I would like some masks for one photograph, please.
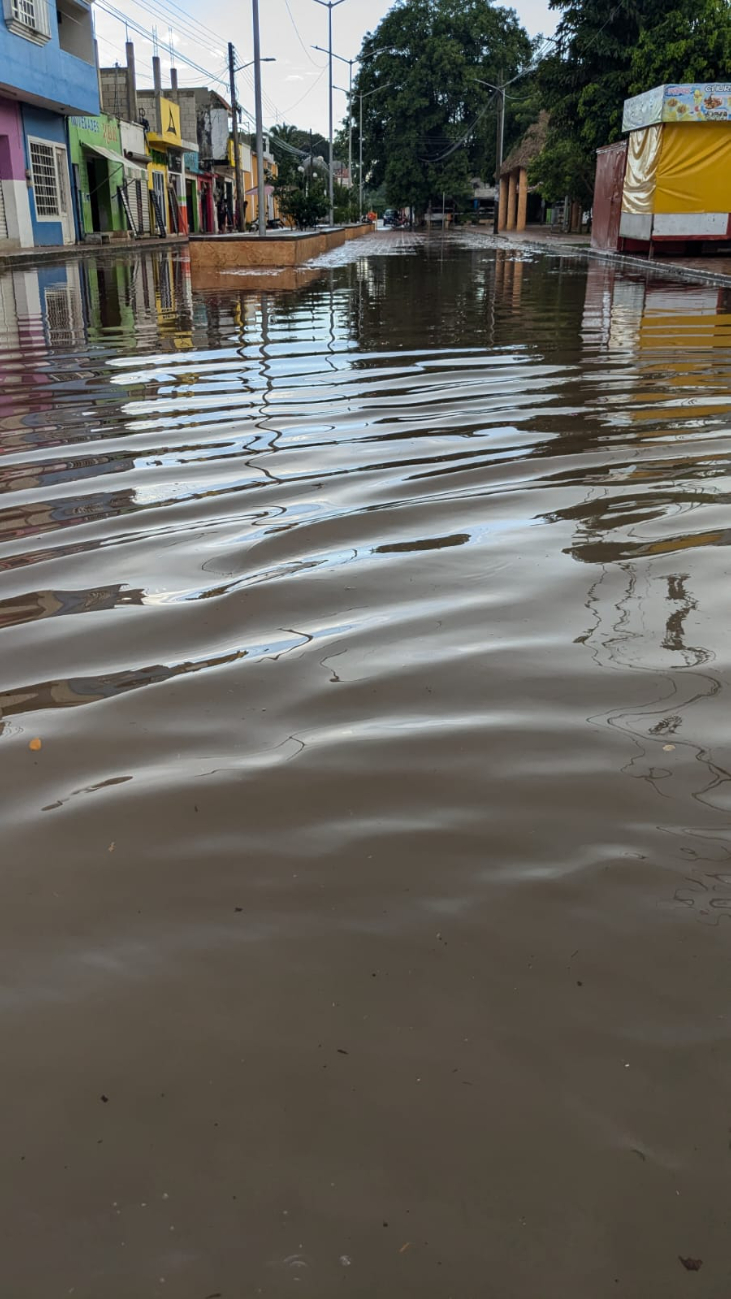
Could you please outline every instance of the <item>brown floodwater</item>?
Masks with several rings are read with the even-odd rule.
[[[0,277],[0,780],[4,805],[0,883],[1,1188],[0,1294],[8,1299],[250,1299],[256,1295],[324,1299],[717,1299],[731,1292],[730,1203],[731,631],[728,554],[731,435],[731,298],[720,291],[568,257],[508,250],[479,235],[424,239],[394,232],[357,241],[303,272],[195,286],[183,254],[166,252],[9,270]]]

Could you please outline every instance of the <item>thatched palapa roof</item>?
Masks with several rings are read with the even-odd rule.
[[[549,123],[549,113],[545,110],[541,110],[538,119],[527,130],[521,140],[510,153],[502,165],[500,175],[506,175],[517,168],[527,168],[541,152],[546,143]]]

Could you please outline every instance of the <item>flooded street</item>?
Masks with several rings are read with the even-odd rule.
[[[393,232],[357,240],[302,272],[197,285],[177,250],[0,272],[0,779],[4,802],[0,918],[3,1147],[0,1292],[9,1299],[248,1299],[257,1295],[306,1299],[718,1299],[731,1289],[728,1246],[730,1149],[731,615],[728,599],[731,301],[727,292],[574,258],[505,249],[479,234],[430,239]]]

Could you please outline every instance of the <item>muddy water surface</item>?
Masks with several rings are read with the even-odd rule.
[[[9,271],[0,278],[0,778],[4,804],[0,884],[1,1178],[0,1293],[14,1299],[250,1299],[250,1295],[372,1299],[671,1299],[729,1293],[731,822],[729,543],[730,304],[718,290],[623,274],[599,264],[494,249],[485,237],[423,240],[392,233],[351,244],[294,282],[197,288],[177,254]]]

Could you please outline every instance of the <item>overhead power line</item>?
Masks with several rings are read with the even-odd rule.
[[[96,0],[95,8],[102,11],[120,22],[129,30],[151,42],[155,46],[155,32],[150,30],[134,19],[128,17],[107,0]],[[223,86],[229,95],[228,79],[225,75],[226,65],[220,73],[215,73],[204,67],[178,49],[175,49],[175,61],[185,65],[210,82]],[[273,101],[267,100],[267,106],[270,116],[276,120],[283,120],[283,116]],[[253,127],[255,123],[254,115],[241,105],[239,105],[243,115]],[[151,3],[158,3],[160,0],[147,0],[147,5],[141,4],[139,0],[135,0],[143,10]],[[306,94],[318,83],[326,69],[324,68]],[[306,96],[302,96],[298,103]]]
[[[101,10],[123,23],[123,25],[154,44],[154,34],[137,22],[122,13],[105,0],[96,0],[96,9]],[[211,81],[224,85],[228,89],[226,81],[194,61],[180,51],[176,51],[176,58],[180,61]]]
[[[169,7],[172,0],[131,0],[138,8],[154,17],[160,18],[169,25],[173,24],[178,34],[196,42],[199,47],[219,55],[221,51],[222,42],[219,36],[190,16],[184,14],[182,10],[178,13]]]
[[[287,116],[295,108],[316,88],[327,70],[327,65],[324,65],[321,71],[309,87],[299,99],[292,104],[284,111],[283,118]]]
[[[313,59],[309,49],[303,39],[300,33],[292,13],[289,0],[284,0],[287,11],[291,22],[298,40],[309,61],[317,68],[324,68],[324,66]]]
[[[170,32],[170,22],[174,22],[177,35],[190,41],[198,48],[219,58],[226,44],[219,35],[180,9],[179,15],[167,7],[172,4],[178,9],[175,0],[130,0],[134,6],[152,18],[164,21],[168,26]],[[127,19],[128,25],[133,20]]]
[[[443,153],[436,157],[422,157],[421,161],[433,164],[441,162],[445,160],[465,145],[481,120],[491,108],[496,97],[494,93],[490,97],[487,103],[477,116],[464,135],[456,141]]]

